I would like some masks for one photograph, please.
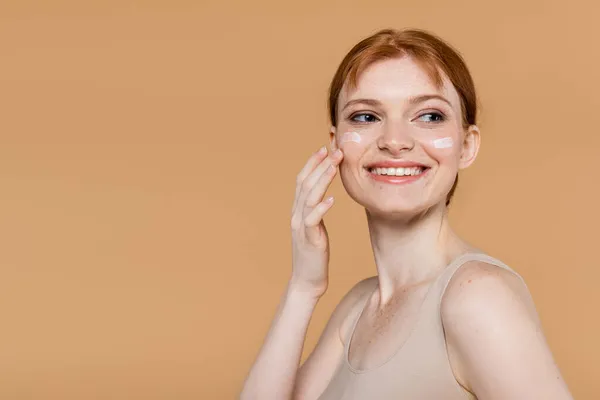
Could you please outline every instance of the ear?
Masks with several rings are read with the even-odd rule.
[[[462,169],[469,167],[475,160],[479,150],[481,141],[479,128],[475,125],[470,125],[466,132],[463,142],[461,155],[459,164],[459,168]]]
[[[330,147],[332,154],[338,147],[336,137],[336,128],[335,126],[331,126],[330,131]]]

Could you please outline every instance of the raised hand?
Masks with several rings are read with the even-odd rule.
[[[295,197],[292,212],[291,222],[292,236],[292,276],[290,284],[293,288],[311,293],[318,297],[324,294],[328,286],[329,242],[328,234],[323,221],[323,217],[333,204],[333,197],[323,198],[337,171],[337,167],[343,158],[342,152],[338,150],[327,157],[327,149],[323,147],[311,156],[303,168],[297,176]]]

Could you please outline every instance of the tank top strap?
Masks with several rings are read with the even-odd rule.
[[[441,299],[450,281],[456,272],[465,264],[470,261],[481,261],[504,269],[514,274],[525,284],[523,277],[506,264],[496,258],[482,252],[468,252],[462,254],[454,259],[446,268],[440,277],[438,283],[438,293],[437,300],[441,303]]]
[[[349,352],[349,348],[357,325],[360,318],[364,312],[367,306],[369,300],[371,296],[377,289],[378,285],[377,285],[371,290],[367,291],[361,296],[357,302],[359,308],[359,312],[357,312],[355,317],[349,329],[344,345],[344,356],[348,361]]]
[[[429,289],[422,303],[420,313],[425,316],[419,319],[415,324],[415,330],[423,329],[431,323],[429,316],[433,317],[441,327],[441,319],[439,319],[439,312],[443,295],[451,279],[458,269],[466,263],[470,261],[482,261],[499,267],[507,270],[519,277],[521,281],[525,284],[523,278],[516,272],[503,262],[482,252],[467,252],[456,257],[445,267],[443,271]],[[356,314],[349,328],[344,345],[344,355],[348,360],[349,354],[349,350],[356,327],[367,306],[368,301],[378,286],[375,286],[372,290],[366,291],[357,302],[359,310]]]

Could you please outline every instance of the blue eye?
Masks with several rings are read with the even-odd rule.
[[[423,121],[426,122],[441,122],[445,120],[445,118],[442,114],[438,113],[425,113],[420,116],[419,119],[424,120],[421,118],[428,116],[430,117]]]
[[[359,114],[355,114],[349,118],[352,121],[364,123],[374,122],[378,120],[373,114],[367,113],[357,113]],[[360,120],[357,119],[357,117],[365,117],[364,119]]]

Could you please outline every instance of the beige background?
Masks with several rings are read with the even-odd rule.
[[[482,103],[483,148],[475,165],[463,174],[451,215],[456,228],[474,243],[508,263],[526,278],[537,305],[553,352],[576,399],[600,399],[598,224],[599,82],[598,3],[570,2],[525,1],[329,2],[230,1],[5,0],[0,3],[0,307],[0,399],[233,399],[264,338],[290,271],[289,219],[295,176],[310,153],[327,141],[326,89],[338,63],[355,42],[383,27],[417,27],[433,30],[462,51],[473,73]],[[305,350],[310,351],[336,302],[355,281],[375,273],[363,210],[352,202],[337,179],[330,191],[338,200],[326,219],[332,239],[331,287],[314,315]]]

